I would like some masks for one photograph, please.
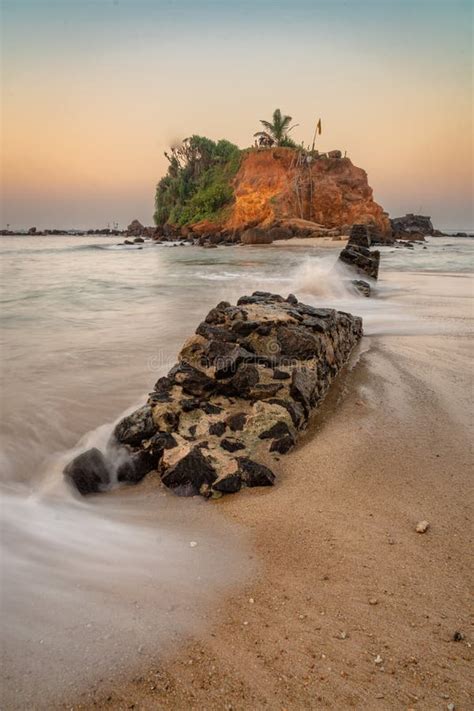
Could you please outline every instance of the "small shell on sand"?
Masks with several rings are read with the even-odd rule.
[[[429,522],[425,520],[423,520],[418,523],[416,527],[416,532],[420,533],[421,534],[426,532],[430,526]]]

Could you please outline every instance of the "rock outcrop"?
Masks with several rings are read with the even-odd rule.
[[[347,245],[341,252],[339,256],[339,260],[346,265],[354,269],[357,273],[370,278],[377,281],[380,259],[380,252],[377,250],[370,250],[371,242],[370,232],[366,229],[364,225],[353,225]],[[362,288],[360,280],[353,281],[353,285],[364,295],[370,295],[370,286],[367,283],[369,294],[367,294],[367,287]]]
[[[391,223],[393,234],[395,239],[405,239],[423,241],[426,236],[433,235],[434,230],[433,225],[429,216],[416,215],[411,212],[403,217],[395,218],[391,219]]]
[[[135,218],[127,227],[127,234],[130,236],[138,237],[144,234],[146,228]]]
[[[158,380],[146,404],[117,424],[110,445],[114,461],[122,461],[121,468],[111,467],[110,481],[116,479],[136,483],[146,470],[157,469],[163,483],[177,494],[213,496],[237,492],[244,486],[268,486],[274,484],[275,476],[268,464],[272,457],[284,454],[292,448],[314,409],[323,399],[333,379],[346,362],[362,334],[361,318],[326,308],[317,308],[300,303],[293,294],[286,298],[265,292],[255,292],[250,296],[241,297],[235,306],[223,301],[212,309],[180,351],[178,361],[168,374]],[[86,493],[103,489],[107,464],[95,453],[83,454],[91,465],[91,486],[84,479],[85,460],[73,460],[64,473]],[[96,463],[100,471],[93,472]]]
[[[250,150],[243,157],[240,168],[233,183],[235,201],[225,222],[222,227],[232,230],[241,230],[250,225],[268,225],[282,219],[299,217],[317,223],[327,228],[338,228],[356,223],[371,223],[383,234],[389,234],[391,230],[388,217],[381,207],[373,199],[373,193],[364,170],[353,165],[349,158],[340,158],[340,152],[332,152],[328,155],[300,160],[296,151],[288,148],[273,148],[264,150]]]

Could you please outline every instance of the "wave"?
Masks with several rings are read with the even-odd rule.
[[[2,628],[4,679],[1,695],[3,707],[11,709],[46,708],[75,697],[103,679],[112,685],[123,672],[131,673],[140,666],[140,657],[161,654],[180,636],[196,633],[204,623],[207,608],[214,598],[252,572],[239,531],[216,516],[209,505],[204,512],[201,501],[178,502],[154,482],[103,497],[86,499],[72,495],[61,475],[63,464],[86,446],[103,446],[113,428],[110,423],[88,433],[75,448],[56,457],[40,487],[33,492],[10,480],[1,492],[2,528],[0,555],[2,583]]]

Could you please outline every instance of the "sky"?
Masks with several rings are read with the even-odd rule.
[[[155,185],[168,167],[163,154],[169,144],[195,133],[218,139],[224,137],[243,147],[250,145],[262,119],[279,107],[299,124],[291,136],[310,144],[316,120],[322,118],[323,132],[316,145],[321,151],[340,149],[368,173],[375,199],[394,217],[413,211],[431,215],[437,228],[473,229],[472,205],[472,0],[155,0],[2,0],[1,119],[2,227],[75,228],[104,227],[117,221],[122,228],[134,218],[151,225]]]

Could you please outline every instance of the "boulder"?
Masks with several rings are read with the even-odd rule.
[[[339,256],[339,260],[356,271],[374,280],[378,279],[378,273],[380,258],[380,251],[371,251],[364,247],[348,244],[341,252]]]
[[[352,280],[351,284],[355,287],[356,291],[366,297],[370,297],[371,295],[371,288],[369,283],[363,280]]]
[[[275,481],[275,475],[268,467],[252,460],[246,457],[238,457],[237,459],[241,474],[241,478],[247,486],[251,487],[262,486],[273,486]]]
[[[131,236],[141,236],[143,233],[145,229],[143,225],[136,219],[134,219],[128,226],[126,232]]]
[[[352,226],[348,242],[349,245],[355,245],[364,247],[369,248],[371,245],[371,239],[368,227],[364,224],[356,224]]]
[[[423,236],[432,235],[434,231],[433,225],[429,216],[417,215],[409,213],[402,217],[394,218],[390,220],[393,233],[398,240],[400,234],[409,233],[415,233]]]
[[[217,478],[217,473],[200,447],[194,447],[163,474],[162,480],[165,485],[180,494],[189,495],[199,494],[203,485],[212,485]]]
[[[287,297],[263,291],[257,291],[239,298],[237,305],[220,301],[199,325],[194,335],[185,342],[176,362],[166,376],[159,378],[145,405],[121,420],[116,426],[109,447],[119,449],[112,468],[97,450],[92,456],[92,465],[71,462],[71,471],[78,471],[78,482],[83,492],[98,491],[109,485],[109,470],[115,471],[118,483],[136,484],[150,471],[156,470],[164,485],[180,495],[200,495],[213,498],[238,491],[243,487],[270,486],[276,477],[267,463],[287,453],[296,443],[298,432],[305,428],[314,409],[321,401],[337,373],[346,362],[362,334],[361,318],[329,308],[320,308],[302,303],[292,294]]]
[[[151,471],[156,470],[163,451],[163,449],[154,451],[152,450],[143,450],[135,452],[128,456],[121,462],[117,468],[116,474],[118,482],[132,484],[137,484]]]
[[[153,420],[152,410],[149,405],[145,405],[121,420],[116,426],[114,432],[115,440],[120,443],[129,445],[136,447],[140,445],[142,441],[148,439],[154,435],[157,429]]]
[[[269,244],[273,241],[271,236],[269,232],[259,228],[254,227],[254,228],[247,229],[242,233],[241,238],[241,243],[245,245],[254,245]]]
[[[63,473],[65,477],[77,490],[80,494],[85,495],[97,493],[106,489],[110,484],[110,468],[103,454],[96,448],[92,448],[77,456],[64,468]]]

